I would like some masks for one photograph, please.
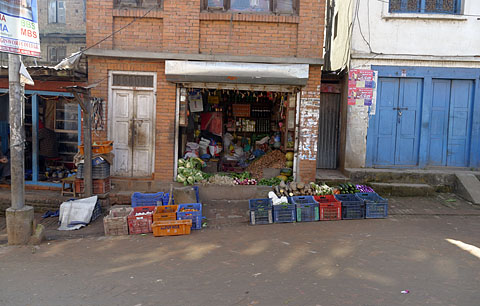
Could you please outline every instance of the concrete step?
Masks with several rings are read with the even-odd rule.
[[[428,184],[432,186],[454,186],[456,181],[455,171],[447,169],[443,170],[424,170],[402,169],[363,169],[350,168],[345,170],[345,174],[350,178],[352,182],[361,183],[377,182],[386,183],[396,183],[419,184]]]
[[[458,195],[459,195],[466,200],[475,204],[480,205],[480,182],[474,174],[470,173],[462,173],[458,172],[460,173],[456,173],[457,182],[456,187],[457,187],[456,191]]]
[[[383,197],[392,196],[431,196],[437,191],[434,187],[427,184],[419,184],[397,183],[376,183],[369,183],[375,191]]]

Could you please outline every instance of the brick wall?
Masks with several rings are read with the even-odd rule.
[[[293,23],[275,23],[259,22],[237,21],[233,22],[220,20],[205,20],[200,23],[200,53],[212,54],[249,55],[255,55],[279,57],[292,57],[296,55],[297,33],[297,24]]]
[[[111,35],[113,31],[113,0],[87,0],[86,18],[88,22],[86,26],[87,30],[87,47],[91,46]],[[113,39],[111,37],[94,47],[96,48],[107,49],[112,49],[112,43]]]
[[[157,76],[156,112],[155,158],[155,163],[154,178],[163,181],[171,181],[173,177],[174,151],[174,133],[176,90],[176,85],[166,81],[165,74],[165,66],[163,61],[151,62],[153,61],[129,60],[123,60],[99,58],[89,58],[89,82],[102,81],[99,85],[91,90],[91,95],[94,97],[102,98],[107,102],[106,113],[108,114],[108,97],[108,80],[104,77],[108,75],[108,70],[125,71],[156,72]],[[93,134],[94,140],[107,139],[108,133],[108,125],[105,130],[97,134]]]
[[[124,26],[125,28],[114,35],[113,40],[113,48],[123,50],[134,50],[151,51],[153,52],[162,50],[163,19],[153,18],[143,18],[134,22],[129,26],[125,27],[128,23],[132,22],[133,18],[131,17],[114,17],[114,30],[116,31]]]
[[[164,3],[164,28],[163,39],[164,51],[168,52],[183,53],[198,53],[199,47],[199,26],[200,0],[178,0],[172,1],[166,0]]]

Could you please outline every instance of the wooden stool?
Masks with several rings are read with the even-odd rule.
[[[61,179],[62,187],[61,195],[63,196],[68,195],[72,195],[73,197],[77,197],[77,194],[75,189],[75,185],[76,175],[74,175],[69,177]]]

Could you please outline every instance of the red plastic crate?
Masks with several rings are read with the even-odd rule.
[[[334,195],[325,195],[323,196],[315,196],[314,198],[319,204],[320,211],[319,212],[319,220],[322,221],[337,220],[341,220],[342,215],[341,212],[341,202],[335,199]]]
[[[111,189],[111,184],[109,176],[108,178],[104,179],[96,179],[92,180],[93,188],[93,194],[104,194],[109,193]],[[76,193],[83,194],[84,192],[84,179],[76,179],[75,182],[75,187]]]
[[[131,234],[152,233],[153,213],[156,207],[154,206],[144,206],[142,207],[135,207],[132,211],[127,218],[128,222],[129,232]],[[152,212],[152,214],[148,215],[134,216],[140,212]]]

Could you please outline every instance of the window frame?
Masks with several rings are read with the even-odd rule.
[[[49,62],[53,62],[57,63],[64,59],[66,57],[66,53],[67,51],[66,46],[48,46],[47,51],[48,49],[47,60]],[[59,56],[59,50],[62,50],[64,54],[63,56]],[[52,59],[52,55],[53,49],[55,54],[55,59]],[[61,57],[63,58],[58,58]]]
[[[48,0],[47,5],[47,20],[49,24],[66,24],[66,1],[64,0]],[[52,11],[50,7],[52,3],[55,5],[54,12],[52,16]],[[59,3],[62,3],[62,7],[61,9]]]
[[[114,8],[150,8],[150,6],[148,6],[144,7],[143,4],[144,0],[113,0],[114,4]],[[163,0],[157,0],[158,8],[159,9],[163,9]]]
[[[223,7],[208,7],[208,0],[202,0],[201,4],[202,6],[202,11],[209,12],[223,12],[237,14],[260,14],[267,15],[265,14],[274,15],[285,15],[290,16],[294,15],[294,16],[298,15],[299,9],[299,0],[292,0],[292,13],[277,12],[277,4],[279,0],[269,0],[270,11],[266,12],[242,11],[237,10],[233,11],[231,9],[231,0],[223,0]]]
[[[391,5],[392,0],[389,0],[388,5],[388,9],[389,13],[394,14],[402,14],[406,13],[415,14],[434,14],[457,15],[463,15],[463,6],[464,0],[453,0],[455,7],[453,11],[445,11],[441,10],[435,11],[426,11],[426,0],[417,0],[417,10],[408,10],[407,8],[393,11]],[[408,0],[400,0],[402,7],[402,4],[406,5]],[[443,5],[443,1],[447,0],[441,0]]]

